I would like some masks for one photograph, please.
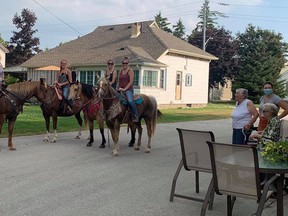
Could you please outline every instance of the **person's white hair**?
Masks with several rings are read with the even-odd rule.
[[[238,88],[240,89],[236,89],[236,93],[240,93],[242,96],[243,94],[243,96],[245,99],[248,98],[248,90],[243,88]]]
[[[272,116],[274,117],[278,115],[279,108],[274,104],[272,103],[265,103],[263,106],[263,110],[267,111],[271,111]]]

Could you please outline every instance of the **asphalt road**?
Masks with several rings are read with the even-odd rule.
[[[144,146],[137,152],[127,146],[129,137],[126,133],[126,128],[122,128],[120,138],[120,155],[114,159],[111,155],[112,147],[99,150],[100,134],[98,130],[94,132],[96,139],[93,147],[86,147],[88,131],[84,131],[81,140],[75,140],[76,132],[58,134],[58,143],[43,143],[44,134],[40,136],[15,137],[14,141],[17,151],[7,151],[7,138],[0,139],[0,179],[1,183],[0,196],[0,215],[7,216],[63,216],[79,215],[92,216],[187,216],[200,215],[201,203],[175,198],[173,203],[169,202],[169,198],[172,180],[181,157],[180,147],[176,127],[201,130],[212,130],[216,137],[216,141],[228,143],[231,139],[231,119],[221,120],[163,124],[158,124],[156,133],[152,141],[152,150],[150,154],[144,154]],[[179,177],[176,190],[180,193],[194,194],[194,173],[183,170]],[[256,202],[244,200],[235,205],[235,215],[251,215],[256,208]],[[226,201],[224,196],[216,196],[213,211],[208,211],[206,215],[226,215]],[[204,196],[211,178],[210,174],[200,175],[201,183],[199,198]],[[262,215],[274,215],[275,208],[267,208]],[[146,145],[146,130],[144,130],[142,145]]]

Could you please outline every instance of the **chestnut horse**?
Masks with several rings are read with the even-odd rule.
[[[38,81],[27,82],[27,81],[10,85],[5,89],[0,90],[0,132],[1,134],[3,124],[6,119],[8,122],[8,150],[16,150],[16,148],[12,142],[12,136],[14,127],[18,114],[23,110],[23,106],[25,102],[34,96],[41,102],[44,100],[45,88],[45,83],[43,79],[40,79],[40,82]]]
[[[108,80],[104,76],[98,80],[98,81],[96,86],[98,90],[98,96],[101,100],[103,105],[103,112],[105,116],[106,123],[111,132],[114,144],[114,148],[112,152],[112,156],[118,156],[119,152],[119,146],[118,141],[119,139],[120,125],[127,122],[133,132],[133,128],[137,128],[138,134],[138,138],[136,146],[135,145],[134,150],[139,150],[141,145],[142,133],[141,119],[145,120],[147,130],[148,140],[147,146],[144,153],[150,153],[151,149],[151,138],[155,132],[156,126],[156,122],[157,118],[162,116],[162,114],[157,108],[157,103],[156,99],[152,96],[148,96],[144,94],[140,94],[136,95],[141,102],[135,105],[137,106],[139,117],[139,122],[133,122],[128,106],[123,105],[124,97],[120,97],[117,91],[113,88],[111,86]]]
[[[89,129],[89,140],[86,146],[91,146],[94,141],[93,128],[94,130],[94,120],[96,120],[100,129],[100,131],[102,138],[102,142],[99,148],[105,148],[106,140],[104,134],[104,122],[101,114],[102,110],[102,106],[97,96],[96,89],[91,85],[83,83],[79,83],[77,80],[76,84],[72,83],[70,86],[70,95],[74,95],[74,100],[72,100],[73,102],[74,103],[78,101],[82,101],[82,108],[84,115],[86,125],[88,122]]]

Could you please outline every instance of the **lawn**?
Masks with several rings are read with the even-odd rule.
[[[168,123],[177,122],[192,121],[207,120],[229,118],[234,107],[234,105],[230,103],[210,103],[207,107],[203,108],[162,109],[161,111],[163,114],[163,118],[158,120],[159,123]],[[19,114],[15,125],[14,130],[13,136],[42,134],[46,133],[45,123],[43,115],[41,110],[39,106],[28,106],[23,107],[23,112]],[[72,117],[58,117],[58,132],[75,131],[79,129],[76,119],[73,115]],[[1,135],[0,137],[7,137],[7,123],[4,123]],[[52,128],[52,117],[50,123],[50,128]],[[99,128],[96,122],[95,123],[95,128]],[[51,132],[54,130],[50,130]]]

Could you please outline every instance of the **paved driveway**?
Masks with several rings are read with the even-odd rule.
[[[103,149],[98,148],[100,140],[99,131],[95,129],[96,143],[91,147],[86,147],[88,132],[84,132],[81,140],[75,140],[76,132],[59,134],[57,143],[42,143],[43,136],[15,137],[14,141],[17,151],[7,151],[7,139],[1,139],[0,150],[0,179],[1,183],[0,198],[0,215],[7,216],[43,216],[47,215],[56,216],[87,215],[104,216],[187,216],[200,215],[201,203],[175,198],[173,203],[169,202],[169,198],[172,180],[181,156],[178,135],[175,129],[177,127],[202,130],[212,130],[216,137],[216,141],[227,142],[231,141],[231,119],[219,120],[164,124],[158,124],[156,133],[153,139],[151,154],[145,154],[143,147],[138,153],[126,146],[130,137],[126,133],[126,128],[122,128],[120,138],[120,156],[114,159],[111,155],[112,147]],[[194,173],[182,171],[176,189],[179,193],[194,194]],[[252,215],[256,210],[256,202],[238,199],[235,205],[234,215]],[[207,211],[207,215],[226,215],[226,201],[224,196],[216,196],[213,211]],[[211,174],[200,175],[201,183],[200,196],[204,196]],[[275,215],[275,203],[265,209],[263,215]],[[144,130],[143,146],[146,142],[146,130]]]

